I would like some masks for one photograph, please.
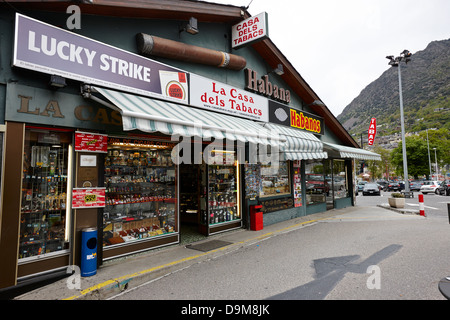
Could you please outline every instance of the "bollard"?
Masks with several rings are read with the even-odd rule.
[[[424,198],[423,194],[419,194],[418,196],[419,200],[419,206],[420,214],[421,216],[425,216],[424,207]]]
[[[450,203],[447,203],[448,211],[449,223],[450,225]]]

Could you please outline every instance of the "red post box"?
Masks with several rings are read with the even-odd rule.
[[[258,231],[263,229],[263,214],[260,210],[262,207],[262,205],[251,205],[250,208],[250,229],[254,231]]]

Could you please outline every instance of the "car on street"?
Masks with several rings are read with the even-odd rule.
[[[423,185],[421,187],[420,192],[424,193],[422,194],[433,193],[437,193],[439,192],[435,190],[438,188],[439,184],[439,182],[437,181],[424,181]]]
[[[450,180],[445,180],[441,182],[441,183],[436,190],[436,193],[442,195],[450,196]]]
[[[364,187],[365,184],[367,184],[367,181],[362,181],[358,182],[358,192],[362,191]]]
[[[388,189],[387,188],[387,187],[389,183],[387,181],[381,180],[380,181],[376,181],[378,182],[376,183],[380,185],[382,190]]]
[[[400,191],[401,189],[400,184],[397,182],[389,182],[388,186],[387,187],[387,191]]]
[[[422,183],[418,181],[411,181],[410,184],[410,191],[420,191],[420,189],[422,185]]]
[[[381,195],[381,188],[378,184],[374,183],[367,183],[366,185],[365,183],[363,190],[362,189],[363,196],[370,195]]]

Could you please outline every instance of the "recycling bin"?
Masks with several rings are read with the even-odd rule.
[[[97,228],[86,228],[82,230],[81,249],[81,276],[86,277],[92,276],[96,274],[97,270]]]

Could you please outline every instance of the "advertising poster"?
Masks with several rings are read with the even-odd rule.
[[[91,208],[98,208],[105,207],[105,192],[106,188],[74,188],[72,195],[72,209]]]
[[[83,132],[75,132],[75,151],[92,152],[107,153],[107,139],[108,139],[107,135]]]

